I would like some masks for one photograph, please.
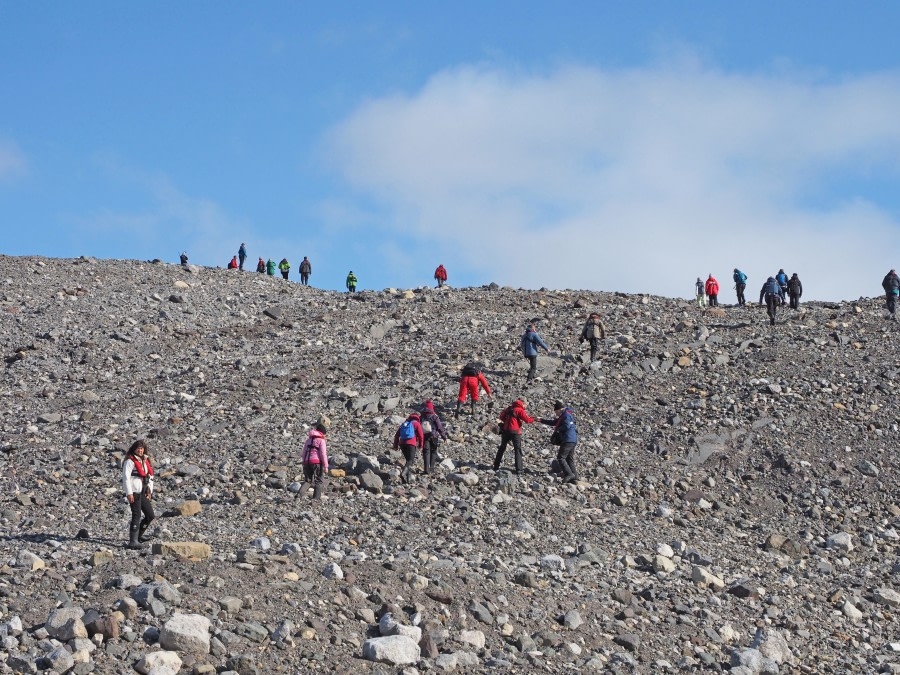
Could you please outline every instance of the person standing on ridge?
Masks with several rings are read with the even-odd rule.
[[[791,278],[788,281],[787,286],[790,304],[790,308],[796,310],[799,308],[799,301],[803,291],[802,284],[797,273],[793,273]]]
[[[266,264],[266,271],[268,276],[274,276],[276,268],[276,264],[273,259],[269,259]]]
[[[304,481],[299,492],[300,497],[305,497],[311,485],[314,489],[312,499],[316,500],[321,498],[321,494],[324,486],[324,479],[329,469],[326,435],[327,430],[324,424],[318,421],[310,431],[303,447],[302,456],[302,462],[304,477]]]
[[[782,290],[782,298],[786,295],[788,291],[787,284],[788,278],[782,267],[776,275],[775,278]]]
[[[699,276],[695,283],[695,290],[697,306],[702,307],[706,305],[705,285]]]
[[[257,273],[266,273],[266,264],[263,258],[261,257],[260,256],[256,269]]]
[[[154,518],[154,511],[151,503],[153,491],[153,479],[154,473],[148,457],[148,446],[145,440],[139,439],[130,446],[123,462],[122,473],[124,492],[131,509],[131,518],[129,528],[129,542],[125,548],[136,550],[146,548],[145,540],[151,538],[145,535],[147,529]]]
[[[244,262],[247,257],[247,253],[245,243],[242,243],[239,248],[238,256],[239,258],[239,269],[243,272]]]
[[[422,449],[424,442],[424,434],[420,422],[420,417],[418,413],[412,412],[396,431],[393,444],[394,450],[401,449],[405,462],[401,475],[402,482],[409,483],[411,479],[417,449]]]
[[[308,280],[311,273],[311,263],[305,255],[299,267],[299,270],[301,278],[301,285],[308,285]]]
[[[525,402],[518,398],[500,414],[500,420],[501,442],[496,453],[493,465],[494,472],[499,470],[507,445],[512,442],[514,450],[514,465],[516,474],[520,474],[523,470],[522,459],[521,424],[534,422],[534,418],[530,417],[525,410]]]
[[[357,281],[358,281],[352,270],[348,274],[346,281],[346,285],[348,292],[353,293],[356,291]]]
[[[438,457],[438,449],[441,439],[446,440],[448,435],[439,416],[436,412],[432,401],[428,400],[424,403],[420,421],[424,433],[423,451],[424,471],[427,476],[434,470]]]
[[[900,278],[897,274],[895,269],[891,269],[887,275],[883,278],[882,286],[885,292],[886,302],[886,306],[890,320],[896,320],[896,313],[895,315],[897,301],[900,294]]]
[[[764,298],[767,308],[767,312],[770,319],[770,325],[775,325],[775,318],[778,305],[783,303],[785,298],[784,293],[776,278],[770,276],[763,285],[760,294],[759,302],[762,304]]]
[[[737,296],[737,302],[738,306],[745,306],[746,302],[744,292],[746,288],[747,275],[742,272],[738,268],[734,268],[733,279],[735,283],[735,288]]]
[[[238,269],[238,265],[237,256],[234,256],[228,265],[228,269]]]
[[[440,289],[447,280],[447,273],[446,269],[443,264],[439,264],[434,273],[434,278],[437,280],[438,286]]]
[[[487,381],[483,373],[481,364],[476,362],[470,362],[463,367],[459,383],[459,390],[455,413],[455,417],[459,417],[461,406],[466,401],[467,397],[471,397],[471,414],[474,416],[476,405],[479,399],[479,387],[482,387],[490,399],[491,391]]]
[[[180,262],[182,266],[187,266],[188,262],[188,257],[187,253],[183,251],[180,255]]]
[[[578,478],[575,466],[574,451],[578,441],[574,412],[571,407],[566,406],[558,400],[554,405],[555,418],[538,420],[543,424],[553,426],[554,430],[551,439],[551,444],[558,446],[557,462],[560,468],[563,482],[570,483],[577,482]]]
[[[705,284],[705,292],[708,298],[708,303],[710,307],[718,306],[718,302],[717,298],[719,291],[719,285],[716,279],[710,274]]]
[[[579,342],[589,341],[590,349],[590,362],[594,361],[599,348],[600,340],[605,338],[605,329],[598,313],[592,312],[585,324],[579,338]]]
[[[290,265],[287,259],[283,258],[281,262],[279,263],[278,267],[282,275],[284,280],[288,280],[289,273],[290,269]]]
[[[536,373],[538,349],[543,348],[545,352],[549,352],[549,348],[536,331],[534,324],[529,324],[521,338],[520,343],[520,347],[524,356],[528,359],[530,366],[527,376],[527,382],[531,382],[534,378]]]

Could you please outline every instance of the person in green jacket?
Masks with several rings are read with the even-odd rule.
[[[283,258],[281,262],[279,263],[278,267],[282,274],[283,279],[287,280],[289,275],[290,265],[287,259]]]
[[[346,285],[348,292],[352,293],[356,291],[357,278],[351,270],[348,275],[346,279]]]
[[[271,259],[270,258],[267,262],[267,275],[270,276],[274,276],[274,275],[276,268],[276,263]]]

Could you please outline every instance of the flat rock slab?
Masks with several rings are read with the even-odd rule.
[[[152,550],[153,554],[196,561],[208,559],[211,555],[211,548],[209,544],[198,542],[160,542],[153,544]]]

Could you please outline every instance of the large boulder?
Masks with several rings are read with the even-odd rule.
[[[196,614],[176,614],[165,623],[160,634],[160,644],[163,649],[200,656],[208,655],[210,651],[210,622],[206,617]]]
[[[420,658],[420,647],[413,638],[403,635],[393,635],[368,639],[363,643],[362,652],[363,658],[372,661],[394,665],[403,665],[416,663]]]

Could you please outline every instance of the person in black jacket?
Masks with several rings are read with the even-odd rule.
[[[896,320],[895,310],[898,297],[900,293],[900,278],[897,274],[895,269],[891,269],[887,275],[883,278],[882,286],[886,295],[886,304],[890,320]]]
[[[771,325],[775,325],[775,318],[778,305],[784,303],[784,292],[775,277],[770,276],[761,288],[759,301],[761,305],[764,299],[765,300]]]
[[[796,311],[799,307],[799,301],[803,291],[801,282],[797,273],[793,273],[787,284],[790,303],[790,307]]]
[[[448,435],[439,416],[436,412],[432,400],[427,400],[423,406],[420,420],[424,435],[423,451],[424,471],[427,476],[435,469],[438,457],[438,449],[441,439],[446,440]]]

